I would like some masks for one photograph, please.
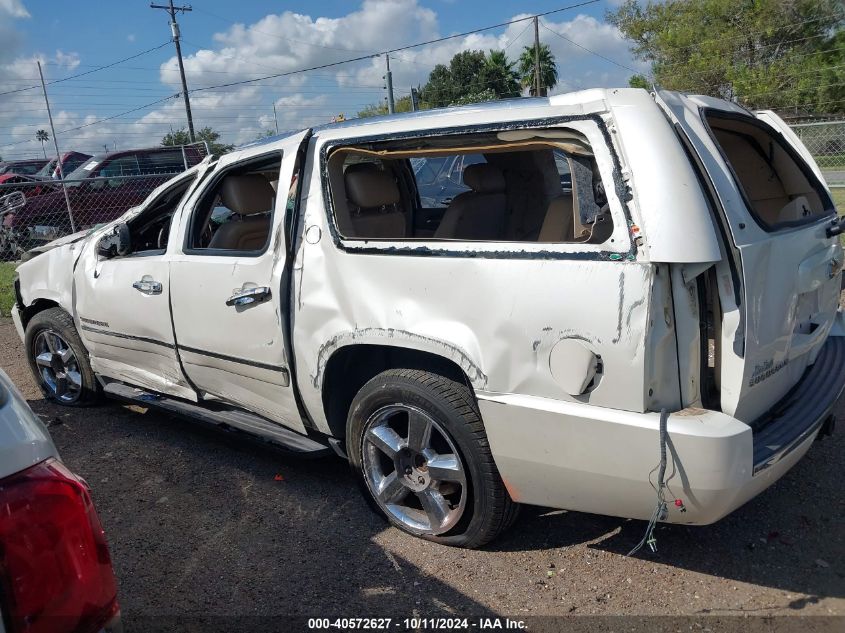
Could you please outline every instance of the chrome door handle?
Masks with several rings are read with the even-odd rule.
[[[271,295],[271,289],[268,287],[251,287],[239,291],[232,295],[226,302],[226,306],[239,306],[248,305],[254,303],[258,303],[267,300]]]
[[[156,281],[142,280],[133,283],[133,288],[144,294],[151,295],[158,295],[162,293],[162,284]]]

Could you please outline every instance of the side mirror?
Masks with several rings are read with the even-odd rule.
[[[128,255],[131,251],[131,238],[128,225],[124,223],[119,223],[114,227],[112,231],[103,236],[98,243],[97,248],[98,253],[102,258],[110,259],[115,257]]]

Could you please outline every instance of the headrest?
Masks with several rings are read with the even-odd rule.
[[[272,209],[275,193],[272,186],[264,176],[257,174],[247,174],[245,175],[229,175],[224,178],[221,188],[220,193],[223,204],[232,211],[242,215],[248,215],[266,212]]]
[[[464,170],[463,175],[463,182],[475,192],[480,193],[500,193],[505,191],[505,182],[503,174],[499,168],[489,164],[480,163],[467,166]]]
[[[391,173],[387,171],[378,169],[374,164],[359,164],[349,166],[346,170],[344,176],[347,198],[352,204],[360,208],[373,208],[396,204],[401,200],[400,191]]]

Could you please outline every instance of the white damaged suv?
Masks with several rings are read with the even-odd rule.
[[[802,144],[777,116],[707,97],[619,88],[346,122],[277,136],[205,162],[168,182],[116,222],[53,243],[18,268],[14,317],[36,377],[49,398],[70,406],[92,403],[100,394],[160,407],[261,436],[298,452],[319,454],[331,447],[348,459],[367,496],[391,523],[410,533],[448,544],[475,548],[493,539],[514,520],[520,503],[674,523],[708,524],[731,512],[783,476],[833,424],[831,411],[845,384],[845,329],[838,309],[842,260],[837,214],[819,170]],[[439,180],[444,167],[461,192],[447,195]]]

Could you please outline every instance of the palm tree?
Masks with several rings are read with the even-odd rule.
[[[483,78],[485,86],[491,89],[496,93],[497,97],[502,98],[519,96],[520,89],[519,76],[517,72],[513,69],[514,62],[509,61],[504,51],[500,50],[491,50],[485,59],[485,65],[483,71]]]
[[[540,96],[544,96],[557,84],[558,74],[555,59],[547,44],[540,44],[539,49],[540,84]],[[519,71],[522,87],[528,87],[531,95],[536,97],[534,76],[535,66],[535,51],[533,46],[525,46],[519,58]]]
[[[44,154],[45,159],[46,157],[46,151],[44,147],[44,143],[50,139],[49,134],[46,130],[40,129],[35,133],[36,140],[40,141],[42,146],[42,151]]]

